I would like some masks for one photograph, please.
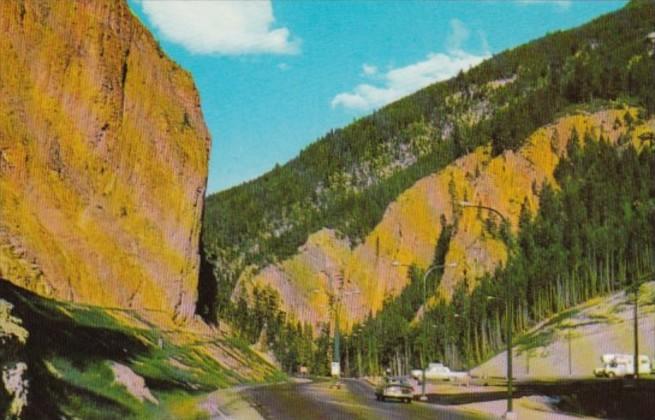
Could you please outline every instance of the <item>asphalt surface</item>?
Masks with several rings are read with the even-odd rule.
[[[259,413],[265,419],[283,420],[306,419],[377,419],[433,419],[456,420],[489,418],[467,413],[452,408],[422,403],[415,401],[410,404],[398,402],[385,402],[377,401],[374,394],[374,389],[366,383],[356,380],[344,380],[341,389],[331,389],[328,381],[274,385],[244,390],[242,394]]]

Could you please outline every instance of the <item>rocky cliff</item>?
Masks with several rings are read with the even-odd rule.
[[[457,285],[466,278],[471,289],[479,277],[492,271],[507,259],[507,249],[503,240],[487,227],[491,225],[499,226],[501,221],[488,212],[459,206],[460,201],[494,207],[507,217],[512,229],[516,231],[522,205],[527,205],[534,215],[538,206],[538,191],[545,181],[556,187],[554,172],[558,162],[565,153],[573,131],[582,139],[587,132],[594,138],[602,137],[612,144],[628,140],[639,146],[642,136],[655,130],[653,120],[629,125],[623,122],[637,117],[637,109],[605,109],[591,114],[583,111],[562,118],[533,132],[518,151],[507,151],[493,158],[489,147],[481,147],[456,161],[441,171],[420,180],[388,206],[381,221],[360,245],[353,247],[333,231],[325,229],[312,234],[296,255],[279,263],[270,265],[255,274],[247,272],[241,276],[241,284],[247,288],[252,284],[269,285],[280,292],[285,309],[300,319],[315,323],[328,320],[328,295],[335,287],[337,279],[342,278],[344,291],[342,319],[350,323],[380,309],[386,296],[396,296],[408,283],[408,266],[413,264],[424,270],[432,263],[438,238],[443,228],[441,221],[454,226],[445,258],[446,268],[438,289],[428,293],[448,299]]]
[[[45,296],[108,307],[129,307],[168,312],[182,319],[193,314],[197,294],[199,229],[205,190],[210,139],[201,114],[199,98],[190,75],[165,56],[155,41],[122,0],[72,1],[21,0],[0,2],[0,277]]]

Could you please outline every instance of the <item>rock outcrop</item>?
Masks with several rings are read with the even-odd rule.
[[[29,391],[29,382],[24,376],[27,366],[21,358],[21,352],[29,334],[23,327],[20,319],[12,315],[13,304],[0,298],[0,413],[4,413],[7,418],[19,418],[27,403],[27,398]]]
[[[210,139],[201,114],[199,98],[190,75],[165,56],[155,41],[122,0],[67,1],[21,0],[0,2],[0,276],[41,295],[107,307],[129,307],[166,312],[185,319],[193,314],[197,295],[199,230],[205,190]]]

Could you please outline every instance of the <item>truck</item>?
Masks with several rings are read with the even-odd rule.
[[[426,380],[456,381],[465,382],[469,378],[469,374],[466,372],[458,372],[452,371],[446,366],[441,363],[429,363],[427,369],[426,367],[425,376]],[[411,376],[420,382],[423,380],[423,369],[413,369],[411,372]]]
[[[601,356],[601,360],[602,366],[593,370],[594,376],[612,378],[618,377],[633,376],[635,372],[634,365],[634,355],[630,354],[616,354],[608,353]],[[638,370],[639,374],[651,374],[651,361],[649,357],[645,355],[638,355]]]

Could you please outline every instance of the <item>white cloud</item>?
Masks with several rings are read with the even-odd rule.
[[[232,0],[209,1],[197,0],[140,0],[143,10],[152,23],[160,32],[163,37],[182,46],[192,53],[236,55],[243,54],[294,54],[299,52],[300,41],[292,37],[290,31],[285,27],[276,28],[271,0],[252,0],[248,1]]]
[[[451,23],[451,31],[446,42],[448,53],[431,53],[422,61],[404,67],[392,69],[380,76],[382,85],[377,86],[366,83],[357,85],[352,91],[339,93],[331,101],[332,108],[340,107],[362,111],[378,108],[416,91],[435,82],[448,79],[456,75],[459,71],[469,69],[490,56],[487,52],[480,55],[471,54],[460,49],[462,44],[469,36],[469,30],[459,21],[454,19]]]
[[[375,66],[364,63],[362,66],[362,69],[363,75],[367,76],[371,76],[377,74],[378,70],[379,69]]]
[[[286,71],[290,70],[291,66],[287,63],[282,62],[284,63],[278,63],[277,68],[281,71]]]

